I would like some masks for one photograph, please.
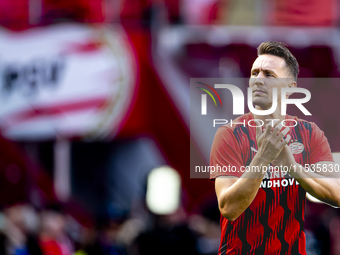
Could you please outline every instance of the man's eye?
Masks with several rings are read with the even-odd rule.
[[[273,77],[273,75],[269,73],[267,73],[268,78],[269,77]]]
[[[252,75],[255,76],[259,73],[256,72],[253,72]]]

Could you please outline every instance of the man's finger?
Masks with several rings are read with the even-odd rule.
[[[265,126],[265,131],[263,132],[267,135],[269,135],[271,132],[273,127],[272,127],[271,123],[269,123]]]
[[[262,134],[262,126],[261,126],[259,121],[258,120],[254,120],[256,124],[256,139],[258,139]]]
[[[273,128],[277,126],[277,125],[282,123],[278,118],[277,121],[276,120],[273,126]],[[271,121],[274,122],[274,120]]]
[[[265,129],[266,129],[265,132],[267,135],[272,133],[272,130],[279,125],[281,125],[282,128],[282,126],[281,122],[277,119],[274,123],[274,120],[273,120],[270,122],[268,122]]]
[[[284,146],[288,144],[291,138],[292,137],[288,134],[286,137],[287,138],[282,141],[282,145]]]
[[[290,128],[288,127],[287,127],[281,132],[283,135],[284,136],[289,132]],[[287,137],[288,137],[288,136],[287,135]]]
[[[284,136],[289,132],[290,128],[288,127],[286,127],[283,131],[278,134],[276,140],[277,138],[277,141],[281,142]]]
[[[279,133],[283,126],[281,122],[274,127],[276,128],[274,128],[272,133],[275,138]]]

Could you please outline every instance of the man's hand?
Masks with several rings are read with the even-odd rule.
[[[281,132],[282,125],[279,121],[272,127],[269,122],[266,126],[266,129],[263,133],[260,124],[257,120],[254,121],[257,123],[256,132],[256,136],[258,148],[258,156],[262,158],[266,162],[270,163],[277,158],[288,143],[291,137],[290,137],[289,133],[286,138],[287,139],[283,139],[285,135],[289,132],[289,127],[287,127]],[[286,155],[282,155],[283,158]]]
[[[295,159],[288,145],[285,145],[284,147],[276,159],[273,160],[272,163],[275,166],[286,166],[295,165],[296,163]],[[287,138],[289,141],[288,137],[287,135]]]

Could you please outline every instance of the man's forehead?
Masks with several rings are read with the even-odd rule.
[[[285,68],[285,60],[282,58],[277,56],[266,54],[262,55],[260,55],[254,62],[252,68],[253,69],[257,69],[259,68],[273,70],[277,70]]]

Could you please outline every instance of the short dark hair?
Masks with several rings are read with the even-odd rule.
[[[258,56],[266,54],[268,54],[280,57],[284,59],[287,67],[289,71],[296,81],[299,73],[299,65],[296,59],[293,54],[289,51],[285,44],[281,42],[271,41],[267,41],[262,43],[258,46],[257,51]]]

